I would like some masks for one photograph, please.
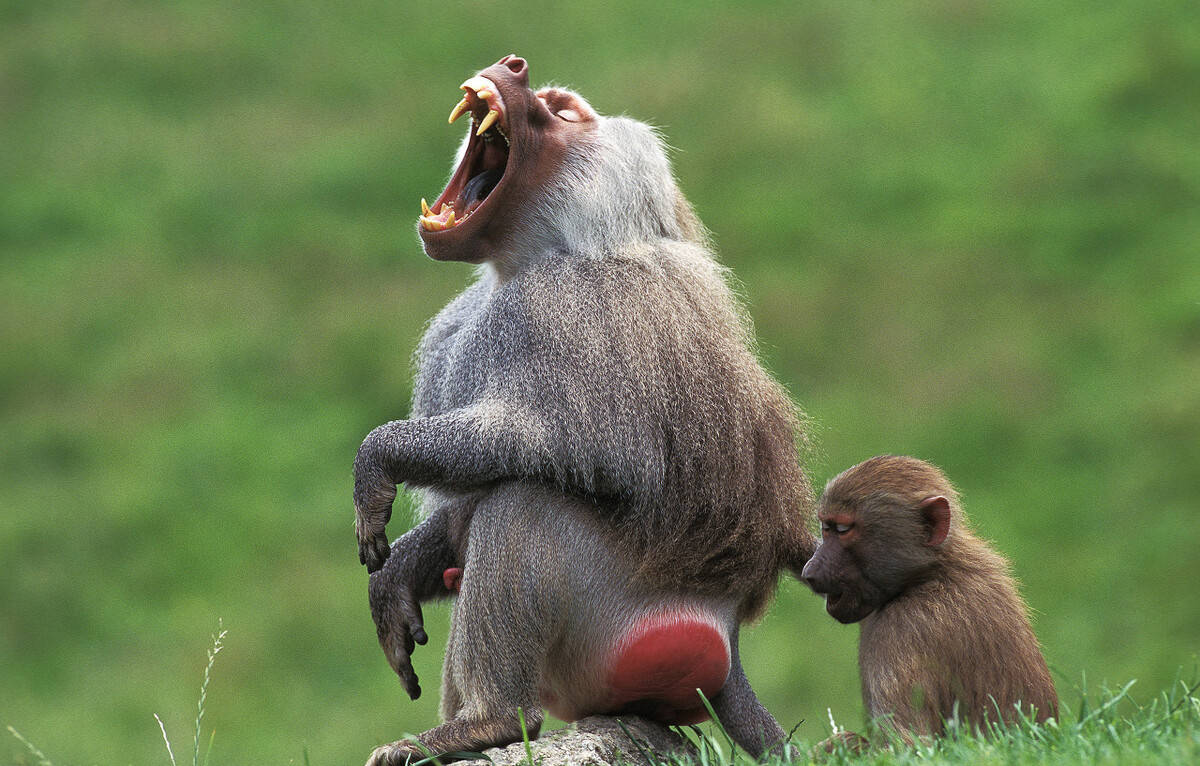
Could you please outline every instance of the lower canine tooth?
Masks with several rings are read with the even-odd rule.
[[[481,122],[476,132],[477,137],[481,135],[496,122],[500,115],[499,111],[493,109],[489,111],[485,117]]]
[[[421,207],[423,216],[428,216],[432,214],[432,212],[428,206],[426,201],[423,197],[421,200]]]

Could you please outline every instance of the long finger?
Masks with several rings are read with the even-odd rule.
[[[412,665],[410,656],[406,654],[397,654],[393,656],[393,667],[406,691],[411,700],[416,700],[420,697],[421,691],[418,677]]]
[[[423,627],[423,614],[419,603],[413,598],[401,598],[398,605],[399,610],[407,627],[407,633],[416,644],[425,645],[429,639]],[[410,654],[413,649],[409,647]]]

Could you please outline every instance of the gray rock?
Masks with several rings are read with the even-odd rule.
[[[593,716],[581,720],[565,728],[550,732],[530,743],[534,765],[540,766],[610,766],[617,763],[640,766],[666,762],[672,755],[695,755],[695,748],[685,739],[661,724],[635,716],[623,716],[619,719],[605,716]],[[522,741],[503,748],[492,748],[483,752],[495,766],[529,766],[529,755]],[[486,759],[459,762],[466,764],[487,764]],[[644,753],[651,753],[654,760],[648,760]]]

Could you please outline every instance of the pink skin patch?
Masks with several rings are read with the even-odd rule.
[[[611,712],[630,712],[646,716],[670,725],[687,725],[707,720],[709,715],[695,690],[700,689],[710,701],[724,686],[730,669],[730,653],[724,637],[713,624],[688,616],[673,615],[673,619],[658,615],[635,626],[618,648],[608,680],[612,696]]]
[[[543,705],[564,720],[575,720],[589,714],[628,713],[641,715],[669,725],[687,725],[704,722],[710,717],[696,690],[700,689],[710,702],[725,685],[731,665],[730,651],[723,632],[712,622],[703,619],[690,612],[658,613],[642,619],[626,632],[614,649],[602,702],[584,703],[585,707],[558,708],[559,696],[551,689],[540,690]],[[453,567],[443,570],[443,581],[447,590],[456,594],[460,591],[463,568]]]

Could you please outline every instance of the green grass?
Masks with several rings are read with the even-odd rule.
[[[212,645],[208,652],[208,661],[204,671],[203,681],[200,688],[195,725],[193,756],[192,762],[194,766],[198,766],[199,760],[201,731],[211,673],[216,657],[224,647],[224,640],[228,632],[219,621],[218,632],[213,636]],[[172,766],[177,766],[171,743],[162,720],[155,714],[155,718],[159,725]],[[215,737],[215,730],[209,742],[207,754],[211,754],[212,741]],[[206,755],[205,764],[208,760]]]
[[[840,745],[827,754],[820,743],[795,738],[793,728],[784,754],[766,758],[767,765],[802,763],[867,763],[885,765],[915,763],[946,764],[1081,764],[1132,763],[1167,764],[1192,762],[1200,753],[1200,681],[1187,682],[1181,677],[1146,704],[1137,703],[1129,693],[1137,681],[1131,681],[1115,692],[1106,688],[1089,695],[1085,679],[1075,707],[1063,700],[1059,718],[1040,723],[1027,716],[1009,725],[992,723],[983,731],[952,727],[944,738],[905,743],[893,737],[877,739],[874,748],[865,752],[849,750]],[[709,702],[700,695],[713,720],[702,726],[679,727],[675,730],[694,745],[693,755],[666,757],[649,751],[621,724],[639,756],[656,764],[696,764],[724,766],[759,762],[739,749],[720,725]],[[220,624],[209,649],[197,703],[192,765],[199,766],[201,737],[208,689],[217,655],[224,649],[228,631]],[[51,759],[10,724],[6,729],[24,749],[13,763],[55,766]],[[163,721],[154,713],[171,766],[178,764]],[[526,755],[531,766],[537,761],[525,728],[523,711],[518,710]],[[827,736],[845,731],[829,710]],[[208,766],[216,731],[211,733],[203,763]],[[311,762],[306,747],[302,753],[305,766]],[[455,757],[470,758],[472,753],[454,753]],[[419,763],[433,762],[433,756]]]
[[[1133,2],[688,2],[524,3],[237,3],[221,0],[0,1],[0,666],[0,717],[60,764],[167,762],[153,713],[169,724],[194,714],[193,684],[205,665],[192,644],[222,617],[237,630],[208,689],[214,763],[358,762],[377,744],[434,724],[446,611],[429,609],[430,642],[414,659],[428,693],[410,704],[378,651],[353,542],[350,464],[368,430],[408,411],[411,353],[425,321],[469,279],[468,268],[426,260],[412,234],[418,203],[442,185],[460,132],[444,124],[462,78],[511,51],[528,58],[534,80],[573,84],[603,113],[625,113],[660,125],[673,147],[677,176],[742,285],[767,364],[813,418],[816,449],[808,469],[818,485],[852,463],[881,452],[914,454],[940,464],[959,487],[978,531],[1011,559],[1063,697],[1085,676],[1155,694],[1200,652],[1200,507],[1200,151],[1200,17],[1188,0]],[[805,742],[828,733],[826,709],[851,729],[861,722],[854,628],[835,624],[802,586],[785,581],[771,614],[741,637],[744,667],[767,707]],[[29,750],[6,737],[0,761],[28,760]],[[411,516],[400,506],[391,530],[398,534]]]
[[[819,762],[830,764],[875,764],[879,766],[902,766],[906,764],[1170,764],[1195,762],[1200,755],[1200,682],[1187,683],[1180,680],[1143,705],[1133,701],[1129,694],[1134,681],[1115,691],[1104,689],[1093,695],[1084,692],[1074,706],[1063,704],[1060,717],[1041,724],[1026,718],[1008,726],[993,724],[986,732],[952,729],[944,739],[920,741],[912,745],[887,741],[866,752],[852,752],[840,746],[828,755],[813,742],[795,741],[786,756],[765,762],[783,764]],[[756,761],[737,750],[718,725],[709,724],[703,727],[692,727],[688,735],[699,751],[697,762],[707,764],[750,764]],[[842,730],[830,714],[828,734]]]

